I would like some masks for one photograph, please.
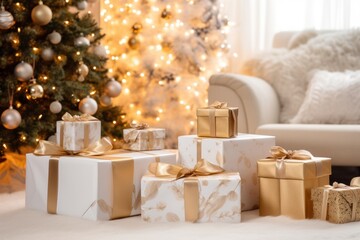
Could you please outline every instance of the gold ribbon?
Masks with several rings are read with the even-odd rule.
[[[47,212],[51,214],[56,214],[57,210],[58,189],[58,172],[59,158],[57,157],[50,157],[49,161],[48,180],[47,202]]]
[[[62,120],[65,121],[70,121],[74,122],[79,121],[98,121],[98,119],[88,114],[76,115],[72,116],[70,113],[66,112],[62,117]]]
[[[354,177],[351,181],[350,186],[353,187],[360,187],[360,177]]]
[[[327,216],[328,205],[328,201],[330,190],[337,189],[350,190],[358,188],[356,187],[347,186],[346,184],[334,182],[333,185],[325,185],[324,187],[325,189],[324,190],[322,202],[321,217],[322,220],[326,220]],[[355,221],[356,215],[357,206],[360,199],[360,197],[357,191],[352,191],[354,197],[354,201],[352,203],[352,214],[351,221]],[[357,179],[353,179],[351,180],[358,181]]]
[[[231,113],[231,115],[234,121],[234,128],[235,136],[237,133],[237,116],[235,115],[235,111],[232,109],[228,108],[228,106],[227,102],[214,101],[210,106],[209,104],[209,116],[210,132],[210,136],[215,136],[216,138],[216,120],[215,115],[216,109],[229,109]]]
[[[186,221],[194,222],[198,219],[199,213],[199,193],[198,180],[192,177],[200,176],[204,176],[222,173],[224,169],[218,166],[204,160],[199,160],[193,169],[186,168],[178,165],[174,165],[160,162],[152,163],[148,166],[149,171],[157,177],[175,178],[175,180],[182,178],[187,178],[184,181],[184,196],[185,218]]]
[[[64,150],[63,147],[60,146],[52,142],[51,142],[44,140],[40,140],[39,143],[34,151],[35,156],[36,155],[48,155],[55,156],[70,155],[91,156],[102,155],[110,151],[113,147],[110,139],[105,137],[90,145],[86,148],[81,150],[80,151],[75,153],[73,152]]]
[[[126,143],[134,143],[138,138],[140,134],[141,133],[137,130],[143,130],[149,128],[149,125],[146,123],[134,123],[130,124],[130,127],[133,128],[132,130],[127,133],[124,137],[125,144]],[[153,136],[152,136],[153,138],[155,137]]]
[[[130,127],[135,129],[138,130],[142,130],[150,127],[149,126],[147,123],[132,123],[131,122]]]

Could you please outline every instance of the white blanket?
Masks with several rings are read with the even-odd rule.
[[[330,240],[349,239],[360,239],[360,222],[355,222],[346,224],[338,225],[318,220],[293,220],[283,216],[277,217],[259,217],[257,210],[242,213],[242,223],[234,224],[227,224],[211,223],[203,224],[181,223],[168,223],[154,224],[142,222],[140,216],[110,221],[93,221],[57,215],[49,215],[45,213],[26,209],[24,207],[24,201],[25,195],[23,191],[10,194],[0,194],[0,240],[20,239],[25,240],[57,240],[55,239],[68,240],[85,240],[100,239],[105,240],[112,239],[117,240],[121,239],[128,240],[138,239],[151,240],[193,240],[197,239],[206,240],[216,240],[220,239],[227,240],[239,239],[248,240],[254,239],[269,240],[299,240],[322,239]]]

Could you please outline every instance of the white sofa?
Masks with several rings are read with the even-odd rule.
[[[239,107],[238,128],[240,133],[255,133],[259,134],[272,135],[276,137],[276,144],[288,149],[305,149],[311,152],[316,156],[321,156],[332,157],[334,166],[360,166],[360,125],[319,124],[285,124],[279,123],[280,105],[277,94],[270,84],[259,78],[236,74],[223,73],[214,75],[210,78],[210,85],[208,91],[209,104],[215,100],[228,102],[229,106],[234,106]],[[285,47],[293,33],[289,32],[278,33],[275,37],[273,47]]]

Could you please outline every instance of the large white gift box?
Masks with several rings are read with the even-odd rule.
[[[257,160],[265,158],[270,155],[269,150],[275,143],[275,137],[271,136],[250,134],[243,134],[239,133],[237,137],[231,138],[203,138],[193,135],[180,136],[178,139],[178,145],[179,155],[178,164],[190,168],[194,167],[198,160],[202,159],[218,165],[222,167],[227,171],[232,172],[239,172],[241,179],[241,189],[242,211],[256,209],[259,205],[259,190],[257,174]]]
[[[26,155],[27,162],[26,171],[26,208],[40,210],[45,212],[71,216],[81,217],[93,220],[107,220],[141,214],[140,208],[141,198],[140,191],[141,177],[146,173],[148,166],[152,162],[162,162],[174,164],[176,161],[177,150],[149,151],[145,153],[141,152],[131,152],[124,150],[114,150],[114,153],[110,155],[94,156],[87,157],[79,156],[38,156],[31,154]]]
[[[56,140],[57,144],[61,146],[65,151],[74,152],[78,152],[97,142],[101,137],[101,122],[97,119],[91,116],[87,115],[75,116],[71,116],[71,115],[67,113],[62,117],[63,121],[57,121],[56,126]]]
[[[186,221],[195,222],[241,222],[241,183],[239,173],[235,173],[221,173],[213,175],[203,176],[189,177],[177,179],[173,177],[157,177],[151,174],[143,176],[141,184],[141,215],[143,220],[149,222],[182,222]]]

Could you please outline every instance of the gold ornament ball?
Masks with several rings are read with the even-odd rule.
[[[34,23],[38,25],[43,26],[47,24],[51,21],[52,17],[52,12],[50,8],[48,6],[44,5],[42,1],[39,1],[39,5],[38,5],[35,7],[33,9],[31,13],[31,17]]]
[[[91,115],[95,114],[98,108],[97,102],[92,98],[89,96],[87,96],[87,97],[81,100],[79,104],[79,109],[82,113]]]
[[[62,38],[61,34],[54,30],[52,33],[48,34],[48,38],[51,43],[55,45],[60,43]]]
[[[42,98],[44,93],[43,87],[41,85],[37,84],[35,79],[32,79],[31,82],[32,82],[27,89],[27,98],[30,99],[30,98],[33,99]]]
[[[0,29],[5,30],[10,29],[15,23],[14,19],[11,13],[5,10],[4,6],[1,6],[0,13]]]
[[[20,113],[11,106],[6,110],[2,113],[1,117],[1,121],[4,127],[11,130],[16,128],[20,125],[21,121],[21,117]]]
[[[14,74],[17,79],[17,80],[22,81],[26,81],[30,79],[33,75],[33,69],[31,65],[27,63],[22,61],[21,63],[17,64],[14,70]]]
[[[132,32],[135,34],[137,34],[141,32],[142,28],[142,24],[140,23],[135,23],[132,27]]]
[[[111,97],[107,96],[109,95],[103,94],[100,98],[100,102],[101,106],[106,107],[111,105],[112,104],[112,100]]]
[[[136,39],[137,38],[133,36],[129,38],[128,43],[129,47],[132,49],[136,49],[140,46],[140,42]]]

